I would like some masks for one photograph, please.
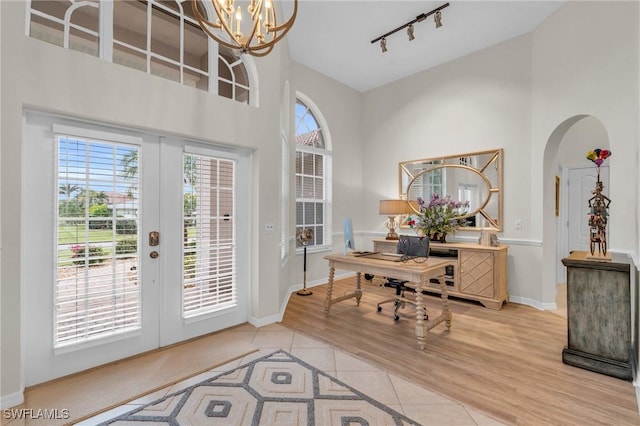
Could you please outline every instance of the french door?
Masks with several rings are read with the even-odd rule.
[[[139,132],[87,124],[36,113],[26,113],[24,126],[22,232],[23,237],[22,268],[25,357],[25,386],[31,385],[244,322],[248,320],[248,256],[236,256],[248,239],[246,228],[237,227],[238,217],[248,211],[248,200],[237,195],[247,193],[249,155]]]

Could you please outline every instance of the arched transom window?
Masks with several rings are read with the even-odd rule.
[[[69,49],[80,51],[119,64],[203,90],[250,105],[250,77],[242,58],[237,53],[210,40],[200,27],[194,15],[191,1],[171,0],[135,0],[123,1],[89,0],[80,1],[66,0],[32,0],[27,31],[29,36]],[[210,75],[217,75],[216,79],[210,79]],[[210,57],[218,59],[213,62]]]

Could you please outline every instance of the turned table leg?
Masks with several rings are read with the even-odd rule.
[[[328,283],[325,302],[325,316],[328,316],[329,314],[331,303],[332,296],[332,292],[334,281],[335,269],[332,265],[329,269]]]
[[[445,324],[448,330],[450,330],[452,323],[452,312],[451,314],[448,298],[448,292],[446,282],[445,284],[443,279],[441,294],[441,298],[443,301],[443,313],[445,316]]]
[[[362,295],[361,276],[361,272],[357,272],[356,275],[356,288],[355,292],[356,302],[357,306],[359,306]]]
[[[427,330],[424,318],[425,307],[423,303],[422,285],[419,281],[416,285],[416,333],[418,345],[422,351],[426,346],[426,338]]]

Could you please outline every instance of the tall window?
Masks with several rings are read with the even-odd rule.
[[[330,228],[328,221],[330,204],[330,188],[331,152],[327,149],[325,130],[319,125],[318,112],[314,113],[309,106],[310,100],[303,101],[299,96],[296,103],[295,116],[296,122],[296,168],[295,172],[296,182],[296,232],[306,228],[312,229],[314,238],[307,246],[324,246],[330,244],[329,232]],[[297,247],[302,246],[297,240]]]
[[[29,36],[66,48],[83,52],[116,63],[219,95],[246,104],[250,102],[249,75],[242,58],[230,49],[210,42],[195,18],[190,1],[172,0],[151,0],[117,1],[86,0],[81,2],[70,0],[58,0],[44,1],[32,0],[28,25]],[[209,81],[211,73],[217,73],[218,78]],[[217,51],[209,51],[209,45],[217,47]],[[218,59],[214,62],[210,60],[210,56]]]
[[[71,136],[57,135],[57,239],[56,248],[57,258],[55,296],[55,345],[59,347],[91,340],[140,328],[141,322],[141,290],[138,284],[139,262],[138,147],[97,140],[89,140]]]

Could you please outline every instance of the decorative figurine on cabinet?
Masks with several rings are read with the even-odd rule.
[[[600,179],[600,167],[605,159],[611,155],[611,151],[597,148],[587,153],[587,158],[596,164],[597,170],[597,179],[595,189],[591,192],[595,195],[588,200],[589,212],[588,224],[590,228],[590,252],[592,257],[607,259],[607,251],[606,228],[608,220],[608,210],[611,201],[608,197],[602,194],[603,184]],[[598,252],[596,255],[596,247]]]

